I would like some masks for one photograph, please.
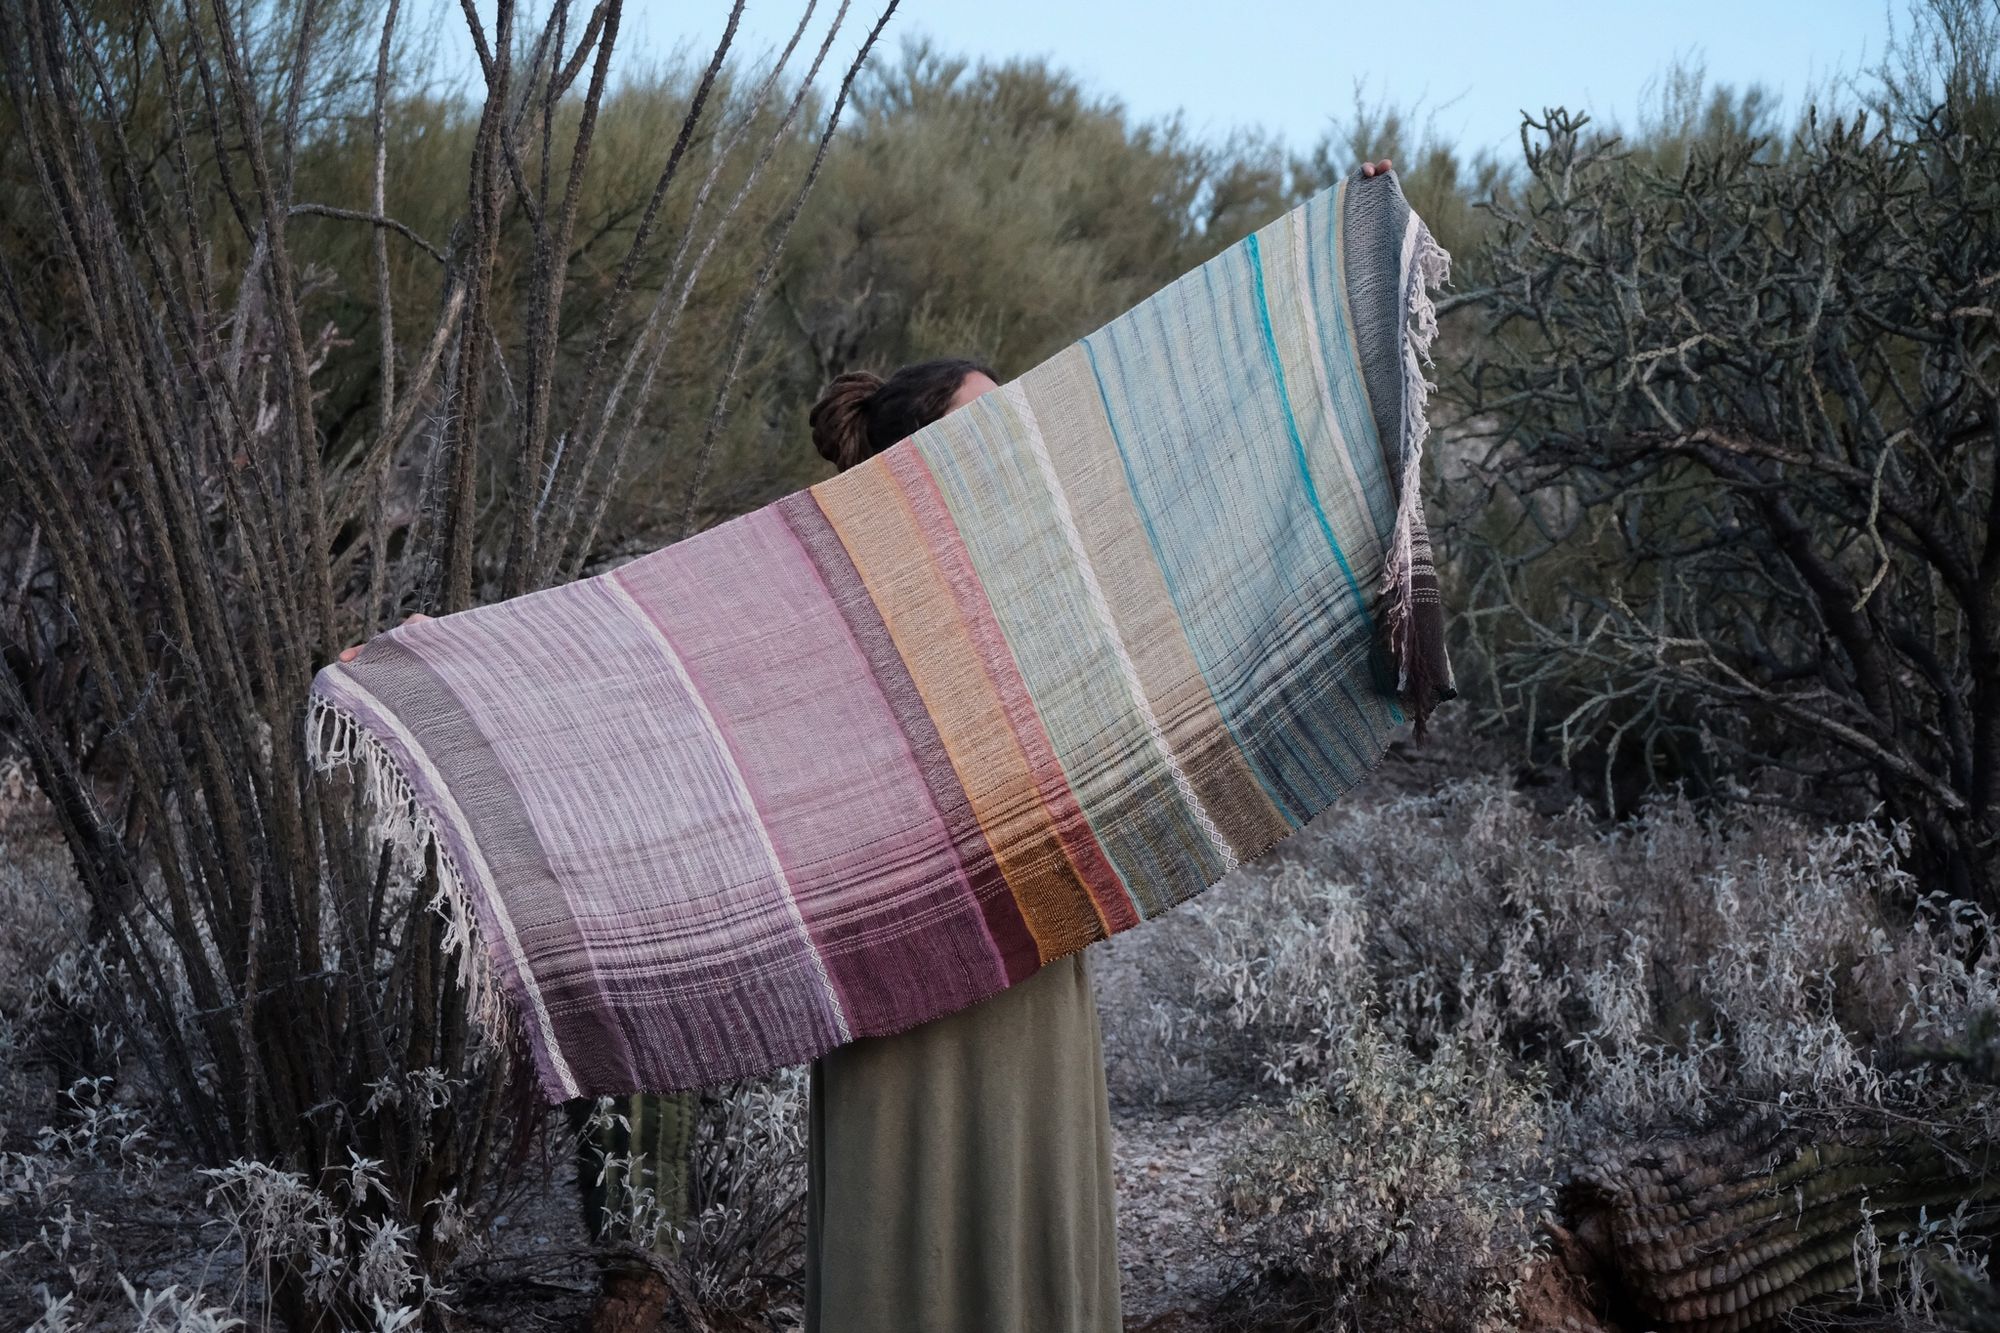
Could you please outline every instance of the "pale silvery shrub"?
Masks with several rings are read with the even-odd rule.
[[[1548,1128],[1533,1072],[1512,1070],[1499,1040],[1495,982],[1464,975],[1466,1003],[1446,1013],[1443,990],[1422,973],[1404,973],[1387,988],[1368,958],[1377,924],[1359,886],[1294,861],[1196,911],[1211,939],[1193,981],[1192,1004],[1261,1055],[1264,1078],[1290,1093],[1284,1104],[1261,1117],[1225,1176],[1231,1238],[1252,1265],[1289,1280],[1305,1277],[1326,1304],[1360,1318],[1392,1301],[1426,1327],[1454,1317],[1478,1324],[1503,1313],[1533,1247],[1532,1218],[1548,1194],[1539,1169]]]
[[[136,1284],[117,1268],[118,1256],[103,1240],[102,1199],[141,1194],[175,1196],[170,1163],[155,1152],[156,1133],[126,1084],[125,1066],[133,1063],[110,1013],[120,979],[97,950],[63,950],[40,961],[40,976],[7,978],[14,1015],[0,1022],[0,1224],[21,1240],[0,1250],[0,1270],[61,1276],[65,1290],[40,1284],[34,1330],[130,1329],[135,1333],[208,1333],[269,1323],[268,1295],[276,1266],[293,1265],[316,1293],[343,1295],[374,1311],[375,1329],[412,1327],[426,1305],[447,1295],[420,1279],[412,1229],[385,1218],[343,1226],[343,1203],[388,1202],[379,1162],[354,1157],[328,1184],[341,1198],[314,1188],[304,1176],[244,1160],[205,1174],[211,1183],[206,1199],[221,1215],[221,1230],[191,1244],[206,1275],[223,1256],[241,1255],[234,1280],[154,1289]],[[52,1025],[88,1033],[88,1059],[114,1071],[77,1078],[52,1098],[38,1094],[29,1070],[31,1048],[47,1046]],[[440,1228],[464,1228],[454,1195],[438,1200]],[[436,1103],[440,1090],[416,1077],[409,1087],[388,1091]],[[115,1292],[123,1295],[124,1308],[99,1308]],[[192,1236],[202,1219],[188,1218]]]
[[[794,1068],[705,1099],[695,1134],[690,1214],[682,1254],[693,1307],[711,1311],[744,1311],[787,1300],[799,1285],[806,1182],[807,1078],[804,1068]]]
[[[385,1216],[363,1217],[371,1199],[389,1205],[389,1184],[379,1161],[351,1156],[347,1169],[330,1174],[331,1187],[321,1190],[302,1174],[244,1158],[200,1173],[211,1182],[206,1201],[224,1220],[228,1246],[241,1251],[243,1265],[232,1298],[246,1308],[269,1296],[283,1269],[298,1274],[314,1299],[372,1309],[378,1326],[399,1327],[405,1311],[414,1319],[430,1304],[447,1308],[451,1291],[428,1282],[415,1250],[416,1229]],[[448,1196],[439,1202],[451,1211],[456,1207]]]
[[[1127,1089],[1186,1089],[1189,1073],[1162,1060],[1170,1039],[1212,1079],[1249,1069],[1282,1098],[1230,1170],[1231,1238],[1292,1299],[1368,1323],[1419,1307],[1435,1327],[1475,1327],[1505,1316],[1511,1290],[1534,1253],[1537,1218],[1565,1167],[1585,1152],[1686,1133],[1746,1107],[1821,1118],[1869,1113],[1994,1128],[1994,1098],[1936,1062],[1895,1058],[1894,1052],[1954,1041],[1979,1012],[2000,1008],[2000,966],[1986,916],[1970,904],[1922,897],[1900,864],[1901,832],[1867,824],[1815,829],[1767,808],[1704,816],[1685,800],[1662,800],[1624,824],[1600,829],[1578,811],[1552,819],[1536,814],[1500,781],[1480,779],[1336,811],[1267,864],[1189,906],[1155,981],[1152,1010],[1114,1033]],[[1932,1246],[1947,1261],[1970,1246],[1935,1217],[1920,1236],[1877,1238],[1888,1247]],[[1918,1263],[1898,1271],[1906,1308],[1927,1291]]]
[[[137,1289],[121,1276],[118,1281],[130,1306],[130,1333],[226,1333],[246,1327],[243,1320],[229,1315],[226,1310],[206,1304],[199,1293],[184,1293],[174,1285],[159,1291]],[[73,1296],[44,1297],[44,1311],[25,1333],[84,1333],[94,1326],[79,1322]]]
[[[583,1156],[571,1152],[580,1172],[588,1170],[588,1158],[596,1159],[596,1185],[605,1188],[606,1203],[602,1206],[603,1239],[614,1244],[630,1245],[649,1250],[668,1240],[676,1248],[685,1237],[670,1208],[663,1204],[645,1168],[650,1164],[645,1152],[618,1153],[599,1149]],[[608,1097],[597,1099],[577,1134],[583,1142],[605,1143],[605,1131],[616,1125],[626,1141],[633,1141],[630,1120],[616,1109],[619,1100]]]
[[[628,1122],[617,1099],[604,1099],[576,1126],[572,1142],[592,1145],[586,1152],[570,1154],[604,1186],[599,1244],[618,1267],[648,1272],[659,1281],[683,1325],[694,1330],[796,1326],[805,1194],[806,1071],[793,1068],[700,1097],[686,1156],[688,1173],[685,1203],[661,1197],[645,1151],[606,1151],[607,1143],[649,1141]]]

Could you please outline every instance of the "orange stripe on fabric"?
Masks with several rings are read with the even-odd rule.
[[[920,695],[977,820],[1045,962],[1078,949],[1105,934],[1091,896],[1071,864],[1005,710],[903,490],[879,456],[813,488],[815,499],[846,549]]]
[[[921,453],[913,447],[884,456],[915,514],[999,698],[1071,863],[1089,892],[1107,934],[1136,925],[1141,919],[1133,900],[1085,817],[971,561],[971,556]]]

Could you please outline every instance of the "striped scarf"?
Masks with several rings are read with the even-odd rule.
[[[892,1033],[976,1003],[1087,944],[1166,912],[1297,829],[1373,769],[1397,730],[1452,694],[1438,590],[1418,495],[1432,303],[1449,263],[1391,180],[1354,177],[1306,202],[1024,375],[842,475],[593,578],[389,631],[314,680],[307,738],[318,766],[358,765],[385,833],[438,865],[439,900],[488,1024],[522,1033],[548,1098],[697,1088],[805,1061],[857,1036]]]

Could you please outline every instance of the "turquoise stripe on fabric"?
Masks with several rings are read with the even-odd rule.
[[[1360,640],[1373,640],[1374,626],[1337,541],[1333,539],[1306,461],[1276,355],[1268,314],[1256,236],[1252,235],[1201,270],[1219,313],[1234,331],[1238,364],[1247,367],[1266,362],[1275,372],[1269,384],[1275,395],[1257,394],[1247,401],[1260,414],[1251,425],[1261,439],[1277,441],[1281,430],[1293,447],[1287,451],[1272,444],[1269,466],[1294,469],[1314,511],[1322,546],[1313,545],[1311,532],[1292,534],[1309,549],[1331,551],[1363,623]],[[1379,747],[1379,727],[1357,700],[1347,681],[1335,674],[1313,689],[1339,689],[1355,723],[1367,734],[1365,748],[1346,719],[1318,729],[1278,724],[1295,761],[1319,772],[1332,767],[1343,790],[1348,780],[1345,764],[1328,744],[1332,741],[1357,761],[1356,774],[1370,767],[1365,750]],[[1291,562],[1277,562],[1274,572],[1284,581],[1288,594],[1312,612],[1294,625],[1294,629],[1314,624],[1318,613],[1331,609],[1327,599],[1337,595],[1336,587],[1310,587],[1292,576]],[[1286,675],[1275,679],[1289,692],[1258,700],[1251,706],[1270,710],[1281,720],[1297,716],[1290,699],[1297,686]],[[1300,658],[1311,658],[1318,649],[1292,641]],[[1305,549],[1296,556],[1303,565],[1318,569]],[[1320,713],[1334,709],[1331,699],[1314,701]],[[1331,440],[1315,440],[1315,448],[1332,448]],[[1286,503],[1288,517],[1296,517],[1296,506]]]
[[[1261,784],[1285,818],[1297,825],[1353,784],[1392,719],[1379,702],[1367,664],[1372,625],[1322,518],[1272,490],[1269,477],[1295,475],[1299,459],[1275,376],[1217,378],[1217,366],[1269,366],[1270,350],[1247,245],[1237,245],[1173,286],[1174,300],[1140,308],[1083,341],[1135,502],[1192,649],[1227,725]],[[1309,448],[1335,448],[1334,441],[1314,439]]]
[[[1165,585],[1186,630],[1186,609],[1175,587],[1173,575],[1166,558],[1166,548],[1153,516],[1139,499],[1139,485],[1131,455],[1111,402],[1096,350],[1088,336],[1079,341],[1091,368],[1105,413],[1107,425],[1118,451],[1129,491]],[[1215,690],[1215,681],[1197,650],[1195,656],[1206,677],[1219,714],[1232,739],[1249,762],[1250,769],[1276,808],[1296,827],[1300,821],[1294,820],[1287,810],[1282,792],[1273,785],[1245,743],[1245,739],[1231,713]]]
[[[1253,278],[1252,286],[1267,360],[1273,375],[1300,481],[1322,533],[1346,580],[1356,608],[1372,629],[1373,620],[1352,569],[1334,533],[1312,478],[1285,380],[1283,368],[1272,329],[1259,238],[1254,232],[1243,240]]]
[[[1315,484],[1288,389],[1272,323],[1259,235],[1252,233],[1243,242],[1248,258],[1258,317],[1268,363],[1272,373],[1292,449],[1300,483],[1326,541],[1345,578],[1356,607],[1374,635],[1374,621],[1353,570],[1335,534]],[[1369,744],[1374,747],[1380,738],[1344,682],[1341,687],[1369,730]],[[1399,725],[1403,719],[1399,708],[1392,699],[1388,707],[1392,718]],[[1324,446],[1330,450],[1336,442],[1328,439]]]

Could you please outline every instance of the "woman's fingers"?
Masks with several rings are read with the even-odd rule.
[[[1392,160],[1385,158],[1377,162],[1364,163],[1361,168],[1362,176],[1370,178],[1379,175],[1384,175],[1392,172]]]
[[[351,662],[361,651],[365,645],[357,644],[343,649],[338,655],[338,661],[343,664]],[[428,620],[432,617],[422,613],[413,613],[406,617],[402,624],[406,625],[417,622]]]

